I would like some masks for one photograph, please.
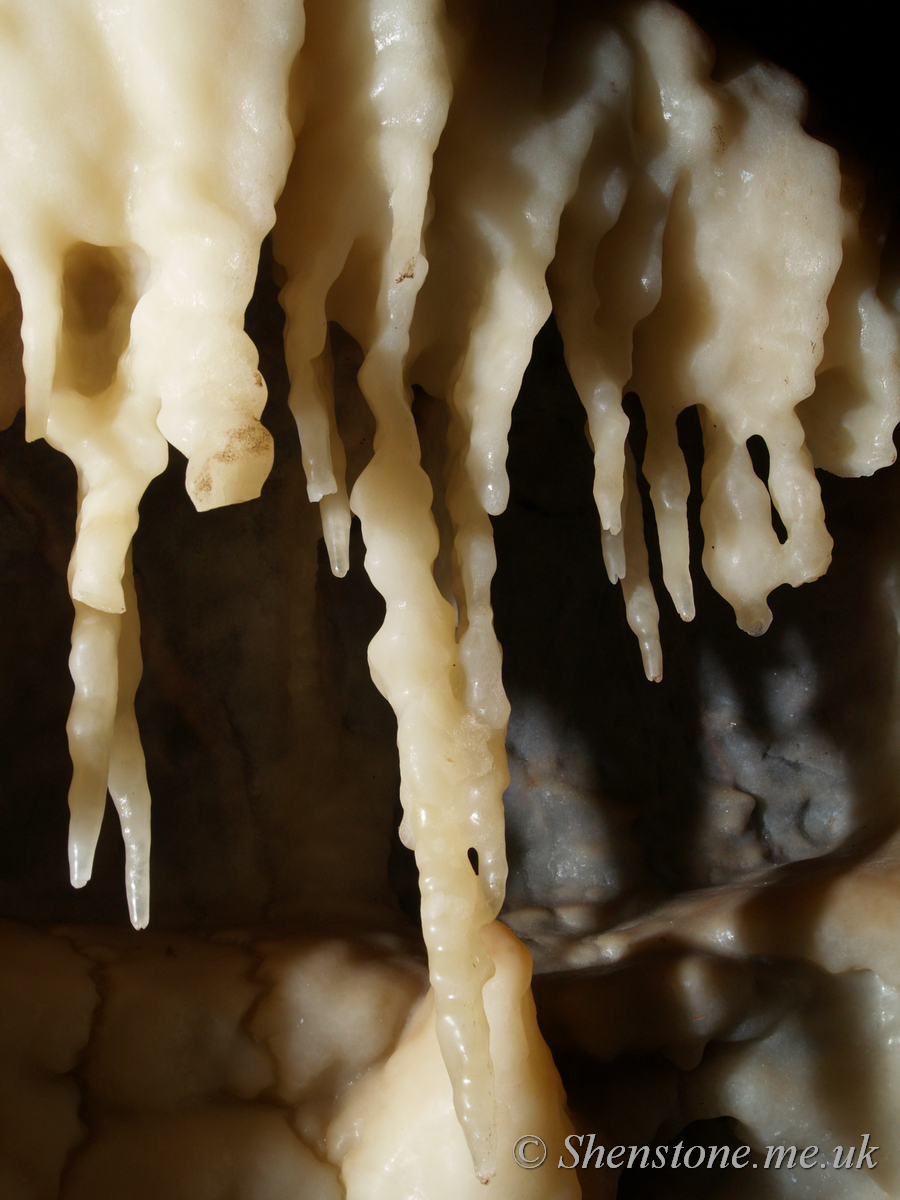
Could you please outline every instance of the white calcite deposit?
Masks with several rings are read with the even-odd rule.
[[[567,1135],[579,1128],[617,1145],[704,1138],[750,1146],[751,1170],[703,1176],[703,1196],[897,1195],[898,861],[895,847],[898,594],[894,479],[842,483],[891,464],[900,402],[900,319],[882,259],[886,224],[856,161],[805,131],[805,91],[783,70],[739,53],[723,60],[685,13],[661,1],[605,6],[453,0],[150,0],[0,1],[0,413],[9,429],[0,452],[4,699],[0,962],[0,1200],[277,1200],[286,1195],[358,1200],[644,1195],[667,1182],[556,1167]],[[873,1170],[755,1171],[771,1144],[817,1145],[826,1157],[866,1136],[880,1148]],[[570,1097],[538,1027],[528,951],[495,920],[501,912],[538,961],[537,1010]],[[512,1146],[534,1136],[549,1148],[542,1167],[519,1166]],[[108,795],[119,816],[124,852],[100,831]],[[66,787],[71,895],[59,875]],[[818,592],[783,594],[826,573]]]

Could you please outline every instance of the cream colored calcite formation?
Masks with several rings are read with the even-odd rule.
[[[837,155],[802,132],[803,93],[793,79],[757,65],[723,87],[710,81],[711,49],[687,18],[665,5],[628,9],[617,19],[563,27],[548,55],[532,32],[498,62],[496,17],[483,4],[422,11],[412,25],[403,6],[374,16],[372,44],[359,34],[363,15],[352,8],[311,9],[299,74],[305,82],[304,120],[275,231],[274,252],[286,269],[287,357],[310,497],[320,500],[332,568],[345,573],[351,510],[361,519],[369,575],[388,605],[385,624],[369,648],[373,677],[398,716],[405,840],[418,854],[424,925],[446,1056],[476,1163],[489,1162],[487,1113],[459,1085],[467,1056],[486,1061],[485,1025],[477,998],[489,970],[476,931],[497,908],[505,879],[498,802],[506,781],[501,744],[507,716],[488,596],[495,560],[488,517],[506,506],[505,438],[534,337],[550,313],[548,269],[576,384],[589,410],[609,573],[625,579],[630,623],[640,637],[647,675],[659,678],[661,657],[621,395],[629,381],[643,397],[649,433],[644,465],[656,509],[666,584],[683,618],[693,616],[686,510],[688,476],[676,437],[675,416],[692,403],[703,408],[705,569],[746,630],[760,634],[770,620],[765,598],[776,585],[815,579],[829,562],[830,538],[796,406],[813,392],[844,231],[855,224],[841,204]],[[351,333],[364,352],[359,385],[376,423],[373,458],[347,481],[326,337],[329,319]],[[410,385],[416,383],[447,406],[445,467],[431,482],[453,582],[442,579],[432,499],[413,424]],[[861,397],[879,420],[896,420],[898,395],[864,372],[846,372],[848,408]],[[768,489],[753,470],[746,442],[762,431],[772,446]],[[872,298],[890,354],[897,348],[897,320]],[[769,517],[773,503],[788,532],[782,545]],[[467,848],[478,851],[479,880],[467,868]],[[433,215],[424,202],[431,177]]]
[[[298,70],[309,100],[284,196],[273,250],[291,278],[283,293],[292,409],[297,417],[312,499],[323,497],[324,524],[333,570],[346,571],[350,519],[325,346],[327,318],[335,319],[360,343],[365,356],[357,378],[376,425],[372,459],[354,484],[350,504],[362,523],[367,573],[387,603],[386,621],[368,649],[373,678],[397,713],[405,839],[417,851],[424,931],[439,1012],[438,1033],[456,1090],[456,1107],[480,1172],[493,1174],[492,1093],[488,1031],[479,995],[493,968],[478,933],[500,910],[505,880],[501,798],[507,778],[501,747],[508,709],[499,681],[499,652],[473,660],[451,604],[441,595],[431,568],[439,550],[428,477],[422,468],[405,367],[411,321],[428,265],[420,250],[432,156],[446,118],[450,84],[443,43],[443,17],[437,8],[389,6],[370,14],[353,6],[325,6],[311,14]],[[482,590],[490,581],[475,552],[466,556]],[[479,854],[477,877],[466,856],[470,846]]]
[[[87,1043],[98,998],[87,960],[79,957],[65,940],[53,940],[31,930],[2,923],[0,929],[4,966],[0,982],[0,1009],[4,1014],[0,1039],[0,1190],[12,1200],[27,1200],[36,1195],[56,1196],[68,1154],[81,1138],[78,1089],[70,1075]]]
[[[630,624],[640,639],[648,677],[662,672],[654,603],[648,580],[640,510],[627,502],[636,475],[625,454],[626,423],[618,406],[624,388],[633,388],[641,398],[649,432],[644,464],[657,523],[665,584],[683,620],[694,617],[686,509],[689,481],[676,433],[676,417],[687,407],[698,405],[703,429],[703,567],[716,589],[733,605],[740,627],[759,635],[772,620],[765,597],[781,583],[796,586],[825,572],[831,550],[813,465],[865,475],[895,459],[889,436],[898,417],[896,387],[887,383],[897,360],[897,315],[875,295],[879,271],[875,258],[857,252],[859,199],[854,179],[842,182],[836,153],[802,133],[805,96],[794,79],[768,66],[755,64],[723,85],[712,81],[710,46],[682,13],[663,5],[631,9],[621,28],[598,36],[608,90],[577,190],[562,218],[558,251],[549,274],[571,374],[586,407],[595,455],[595,496],[605,533],[604,556],[611,579],[624,579]],[[756,434],[765,439],[770,455],[768,486],[753,471],[746,442]],[[788,535],[780,540],[769,518],[773,504]],[[842,286],[853,277],[853,302],[847,305]],[[850,250],[837,283],[844,245]]]
[[[573,1127],[564,1109],[565,1098],[554,1063],[539,1031],[530,987],[532,963],[526,950],[503,925],[494,922],[483,934],[497,972],[484,989],[484,1003],[491,1034],[491,1049],[497,1097],[496,1138],[503,1151],[486,1192],[472,1172],[465,1137],[455,1118],[453,1092],[442,1068],[433,992],[414,1012],[398,1046],[386,1063],[351,1090],[328,1131],[329,1158],[340,1164],[347,1200],[383,1200],[426,1193],[435,1200],[499,1194],[543,1200],[563,1200],[581,1195],[574,1175],[555,1168]],[[511,1151],[520,1139],[536,1136],[543,1141],[547,1156],[546,1169],[520,1167]],[[526,1161],[543,1152],[533,1141],[523,1153]]]
[[[349,573],[353,519],[361,526],[367,575],[384,602],[384,621],[368,647],[372,678],[396,716],[403,843],[416,854],[431,992],[389,1058],[419,981],[374,964],[359,970],[340,948],[185,946],[185,955],[74,932],[46,943],[81,997],[41,1094],[60,1114],[43,1167],[12,1144],[13,1184],[23,1196],[42,1169],[66,1197],[121,1194],[273,1197],[298,1186],[331,1197],[475,1195],[574,1195],[566,1173],[525,1173],[509,1157],[517,1131],[558,1145],[567,1128],[558,1080],[533,1018],[525,954],[493,925],[505,897],[506,700],[490,593],[497,563],[491,521],[508,505],[507,433],[536,337],[554,310],[571,376],[587,414],[605,569],[622,587],[648,679],[662,678],[659,612],[644,533],[641,488],[647,484],[659,536],[663,583],[683,620],[695,615],[688,523],[689,476],[676,419],[696,406],[702,435],[703,570],[750,634],[767,629],[771,591],[821,576],[832,552],[814,466],[865,475],[894,460],[890,433],[898,417],[898,314],[879,290],[881,230],[868,218],[862,183],[802,127],[806,97],[786,73],[759,63],[714,78],[712,47],[682,12],[652,0],[603,11],[534,3],[518,14],[480,0],[413,0],[123,4],[76,0],[47,8],[6,0],[0,4],[0,417],[9,424],[25,395],[27,433],[65,453],[77,469],[77,520],[68,583],[73,604],[69,860],[73,884],[88,883],[108,790],[123,826],[130,919],[140,929],[149,919],[150,796],[134,705],[142,668],[132,549],[141,498],[174,447],[186,456],[186,490],[199,511],[257,498],[272,464],[272,439],[259,420],[268,393],[243,322],[267,232],[283,283],[285,358],[310,499],[318,502],[332,572]],[[796,1037],[786,1022],[697,1074],[682,1120],[726,1109],[762,1144],[781,1127],[762,1080]],[[876,972],[823,999],[810,1020],[827,1026],[829,1012],[864,1012],[879,989],[895,987],[872,944],[849,966],[844,950],[791,948],[812,970]],[[771,954],[741,940],[733,892],[681,905],[677,935],[707,939]],[[567,948],[574,966],[619,967],[673,917],[667,909],[639,926]],[[99,1113],[82,1154],[70,1075],[80,1054],[79,1075]],[[621,403],[626,389],[639,394],[648,436],[639,462]],[[688,1071],[697,1046],[675,1005],[667,1050]],[[697,1006],[714,984],[692,960],[678,985]],[[320,704],[314,657],[295,655],[307,705]],[[347,337],[361,356],[354,384],[341,377]],[[617,1049],[632,1051],[644,1035],[622,1018]],[[298,609],[312,623],[314,583],[307,580]],[[766,442],[767,472],[750,459],[754,438]],[[103,1019],[84,1034],[97,986]],[[345,1025],[360,1032],[352,1054],[340,1046]],[[131,1074],[118,1071],[118,1055],[132,1045]],[[10,932],[28,962],[29,934]]]
[[[647,917],[597,937],[582,938],[567,949],[569,965],[592,969],[577,981],[561,978],[543,999],[544,1026],[563,1042],[573,1040],[602,1067],[626,1052],[660,1056],[656,1066],[628,1088],[628,1101],[611,1120],[621,1122],[619,1136],[641,1139],[643,1121],[655,1128],[679,1113],[680,1121],[711,1120],[727,1112],[735,1121],[734,1139],[751,1147],[752,1161],[763,1167],[768,1146],[818,1147],[816,1173],[780,1168],[750,1179],[735,1171],[711,1188],[710,1196],[782,1197],[799,1195],[871,1197],[900,1195],[895,1132],[900,1076],[896,1032],[900,1011],[898,980],[898,851],[896,837],[874,853],[856,858],[852,870],[842,861],[820,863],[801,873],[778,875],[675,900]],[[876,1167],[834,1168],[836,1150],[845,1165],[849,1146],[858,1149],[868,1133]],[[658,1070],[660,1061],[669,1063],[670,1079]]]
[[[127,878],[133,923],[142,928],[149,916],[149,792],[131,704],[140,675],[138,620],[127,557],[145,487],[166,465],[168,440],[188,457],[187,489],[200,509],[256,497],[272,463],[271,438],[258,422],[266,397],[254,347],[243,331],[243,314],[253,290],[260,241],[274,221],[273,204],[287,171],[291,144],[287,113],[287,76],[303,32],[302,10],[279,5],[230,5],[226,18],[216,3],[184,6],[164,1],[147,5],[64,4],[48,10],[17,3],[4,4],[0,62],[4,186],[0,194],[0,251],[20,291],[28,437],[44,437],[70,457],[78,472],[78,524],[69,585],[75,606],[71,666],[76,689],[68,728],[73,767],[69,856],[72,883],[82,887],[89,879],[108,786],[118,806],[128,853]],[[194,47],[206,47],[199,64]]]
[[[227,1194],[243,1200],[274,1200],[287,1194],[329,1200],[426,1195],[430,1197],[505,1195],[566,1198],[580,1194],[574,1177],[564,1172],[550,1186],[542,1173],[523,1173],[511,1156],[516,1139],[539,1130],[555,1162],[571,1129],[558,1074],[538,1029],[530,989],[531,957],[506,928],[492,924],[485,934],[498,970],[485,996],[499,1094],[497,1127],[505,1152],[486,1194],[474,1174],[436,1036],[434,1002],[420,965],[395,938],[286,938],[276,942],[157,934],[138,939],[132,932],[61,927],[42,933],[6,923],[0,925],[0,947],[6,965],[0,990],[5,1020],[0,1098],[0,1183],[4,1200],[168,1197],[213,1200]]]
[[[350,939],[296,940],[274,946],[245,939],[209,940],[172,934],[138,939],[128,931],[59,928],[40,933],[5,924],[0,929],[5,968],[0,988],[9,1039],[0,1087],[0,1186],[5,1200],[29,1200],[33,1197],[172,1197],[209,1200],[225,1195],[270,1200],[290,1194],[338,1200],[344,1195],[337,1170],[323,1161],[327,1121],[346,1087],[391,1052],[411,1004],[422,991],[421,969],[398,945],[370,946]],[[315,1112],[320,1126],[305,1127],[304,1112]]]

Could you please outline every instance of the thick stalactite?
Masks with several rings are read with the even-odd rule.
[[[351,523],[344,561],[340,513],[326,513],[327,547],[306,491],[291,411],[271,246],[266,242],[246,324],[269,395],[252,459],[275,459],[259,499],[198,514],[185,491],[185,460],[177,448],[143,495],[132,556],[145,672],[135,702],[153,798],[152,931],[133,935],[121,880],[127,864],[108,812],[89,885],[71,891],[65,870],[70,604],[65,576],[75,527],[75,472],[59,453],[24,440],[19,293],[29,302],[21,264],[0,280],[0,396],[13,426],[0,442],[0,533],[4,578],[0,912],[8,972],[0,990],[9,1019],[0,1046],[0,1195],[61,1197],[237,1194],[259,1200],[302,1185],[326,1197],[396,1195],[413,1185],[400,1176],[376,1183],[380,1131],[370,1133],[338,1182],[357,1099],[338,1117],[333,1097],[372,1063],[375,1094],[393,1095],[400,1064],[428,1056],[414,1039],[378,1074],[424,984],[414,857],[400,841],[395,717],[370,680],[364,656],[387,611],[366,573],[358,520]],[[635,470],[630,500],[642,514],[665,667],[661,684],[646,682],[620,593],[606,578],[583,412],[565,364],[563,315],[540,330],[509,429],[509,506],[491,516],[498,568],[490,592],[511,710],[505,803],[510,874],[503,917],[536,957],[538,1016],[562,1074],[577,1127],[614,1144],[711,1140],[752,1146],[754,1165],[771,1142],[858,1145],[866,1131],[880,1147],[876,1174],[822,1172],[822,1195],[895,1194],[892,1030],[898,1014],[896,814],[897,472],[855,481],[817,474],[834,549],[831,571],[816,583],[771,594],[772,629],[750,641],[703,575],[699,504],[704,431],[692,405],[672,424],[685,459],[695,622],[682,624],[670,599],[652,511],[655,367],[642,367],[624,404]],[[488,518],[472,518],[471,495],[497,481],[459,488],[465,399],[447,414],[442,387],[457,388],[447,352],[428,344],[434,327],[459,351],[458,305],[476,307],[463,290],[441,311],[440,273],[453,280],[454,250],[476,236],[455,223],[473,196],[446,188],[480,93],[460,78],[432,181],[435,216],[419,325],[412,326],[418,373],[411,409],[441,540],[434,591],[477,615],[486,583],[468,581],[451,530],[482,538]],[[347,458],[348,493],[372,459],[375,409],[384,428],[394,402],[371,379],[392,366],[362,305],[378,292],[375,249],[391,222],[376,206],[378,172],[368,160],[340,218],[361,221],[346,264],[322,278],[321,332],[335,376],[335,429]],[[148,267],[138,249],[81,236],[66,254],[55,394],[106,395]],[[872,154],[887,86],[874,69],[886,52],[872,47],[869,67],[827,68],[868,45],[860,32],[764,30],[765,10],[733,14],[739,31],[818,87],[808,128],[821,137],[830,123],[845,167],[852,163],[849,128],[862,113],[870,119],[858,142]],[[239,499],[218,425],[202,438],[171,397],[162,432],[200,464],[186,472],[195,504],[211,490]],[[535,10],[508,43],[540,59],[536,30],[596,16],[592,5]],[[786,1172],[722,1172],[713,1195],[792,1195]],[[619,1185],[621,1197],[692,1186],[689,1173],[628,1171]],[[310,4],[306,35],[340,47],[352,13]],[[300,280],[327,237],[290,245],[276,231],[274,253]],[[552,1164],[510,1176],[549,1197],[570,1178]],[[751,488],[767,487],[778,461],[750,436]],[[301,212],[314,201],[319,178],[290,182],[281,212]],[[479,6],[448,5],[461,59]],[[480,64],[489,90],[522,69],[512,54]],[[559,159],[561,145],[522,139],[520,162]],[[613,1195],[616,1171],[585,1171],[584,1195]],[[316,108],[309,95],[291,116],[307,120],[309,163],[316,163]],[[824,460],[835,445],[801,406],[807,437]],[[713,73],[717,88],[748,61],[733,45]],[[250,352],[235,333],[234,358],[256,404]],[[440,1197],[450,1168],[428,1158],[421,1169]],[[887,168],[869,188],[868,222],[879,209]],[[382,517],[354,499],[375,546]],[[151,355],[128,367],[169,385]],[[495,850],[489,838],[468,852],[485,870]],[[539,325],[537,310],[515,335],[526,349]],[[774,481],[770,533],[785,544]],[[151,249],[178,272],[178,245]],[[321,81],[332,87],[344,65],[339,53]],[[169,319],[172,355],[188,337]],[[539,238],[529,268],[542,280]],[[473,679],[494,664],[474,654]],[[288,1035],[300,1012],[311,1033]],[[411,1121],[398,1090],[396,1124]],[[396,608],[390,576],[377,585]],[[552,93],[561,106],[579,80]],[[892,301],[889,269],[878,294]]]

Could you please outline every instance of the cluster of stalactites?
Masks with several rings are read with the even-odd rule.
[[[703,435],[702,507],[703,567],[717,591],[733,605],[741,629],[760,635],[772,620],[766,596],[782,583],[796,586],[825,572],[831,551],[814,465],[842,474],[868,474],[894,460],[891,432],[900,414],[898,316],[878,295],[880,242],[860,228],[863,196],[855,180],[841,178],[837,153],[802,132],[805,95],[795,80],[769,65],[756,64],[722,84],[711,81],[712,49],[683,14],[662,4],[630,8],[616,28],[597,29],[592,45],[606,85],[589,152],[579,165],[578,186],[563,210],[555,256],[548,277],[570,371],[586,409],[595,456],[595,497],[603,529],[604,555],[611,580],[622,579],[630,624],[641,642],[647,676],[661,676],[657,605],[649,579],[635,464],[625,441],[627,422],[620,403],[624,390],[638,393],[648,428],[643,468],[658,527],[664,583],[682,619],[694,617],[687,516],[688,476],[675,425],[680,413],[696,405]],[[757,477],[747,444],[754,436],[765,440],[769,458],[768,480]]]
[[[44,437],[73,461],[78,476],[78,518],[68,581],[75,608],[70,667],[76,689],[67,728],[73,767],[69,850],[71,882],[80,887],[89,880],[108,790],[118,808],[126,850],[127,889],[132,922],[142,928],[149,913],[150,798],[133,703],[142,667],[130,552],[140,500],[150,480],[166,467],[168,442],[187,455],[187,489],[200,510],[257,496],[272,464],[271,438],[259,423],[266,395],[254,347],[243,331],[243,314],[254,287],[260,242],[274,221],[274,203],[289,165],[292,142],[287,114],[288,74],[303,34],[303,10],[275,2],[230,4],[226,15],[217,0],[109,4],[94,0],[47,6],[4,0],[0,30],[0,253],[17,288],[17,303],[4,301],[10,279],[0,277],[0,318],[4,318],[3,351],[19,340],[8,328],[19,317],[28,438]]]
[[[648,676],[661,676],[661,652],[623,391],[638,391],[648,426],[643,469],[659,528],[664,581],[681,616],[693,616],[686,506],[689,479],[676,434],[677,415],[697,405],[705,443],[702,514],[705,571],[750,633],[767,627],[769,591],[819,576],[831,555],[813,464],[864,474],[891,460],[890,431],[897,418],[897,317],[878,297],[878,244],[861,236],[859,193],[842,186],[837,155],[802,132],[803,92],[784,73],[757,64],[724,84],[712,82],[710,47],[682,13],[658,1],[573,17],[542,1],[312,0],[307,4],[158,0],[145,4],[76,0],[47,14],[22,0],[3,0],[9,17],[0,33],[0,249],[20,295],[29,437],[44,435],[78,467],[80,515],[69,583],[74,597],[71,832],[72,880],[87,880],[107,786],[119,805],[129,851],[133,920],[146,922],[149,799],[131,703],[140,673],[137,615],[128,562],[140,497],[173,443],[188,456],[187,487],[198,509],[257,496],[271,461],[270,439],[257,421],[266,395],[242,322],[262,241],[293,153],[273,240],[285,274],[286,354],[310,497],[319,502],[333,571],[346,572],[351,515],[361,520],[368,573],[386,601],[386,621],[370,647],[371,674],[397,713],[405,839],[417,855],[440,1045],[454,1085],[455,1106],[480,1173],[487,1178],[494,1157],[489,1035],[480,993],[493,968],[479,933],[503,903],[506,701],[489,599],[495,560],[489,517],[507,504],[506,437],[534,337],[554,307],[572,377],[587,411],[607,571],[621,582]],[[363,356],[356,393],[335,398],[328,322],[355,337]],[[354,408],[368,407],[377,427],[370,455],[354,446]],[[759,435],[769,446],[768,482],[754,472],[747,441]],[[5,277],[0,278],[0,316],[16,316]],[[288,127],[288,84],[293,70],[295,148]]]
[[[684,619],[694,616],[687,521],[688,474],[675,429],[679,412],[697,405],[704,437],[703,501],[704,569],[750,633],[766,629],[770,590],[819,576],[831,552],[806,432],[822,466],[865,473],[891,460],[890,431],[898,416],[897,317],[877,298],[878,246],[860,237],[860,204],[842,184],[837,154],[802,132],[804,94],[793,78],[759,64],[723,84],[712,82],[709,44],[684,15],[663,3],[640,4],[571,24],[544,5],[383,3],[364,13],[350,4],[311,3],[299,74],[305,102],[303,120],[275,231],[275,255],[285,269],[286,351],[310,497],[319,502],[332,568],[346,571],[351,516],[361,519],[370,576],[386,601],[387,620],[369,649],[372,673],[398,718],[405,839],[417,854],[439,1034],[476,1164],[490,1170],[489,1087],[487,1031],[479,996],[490,965],[477,932],[503,899],[503,740],[507,712],[488,598],[495,561],[489,519],[507,504],[506,451],[511,414],[536,334],[555,308],[571,374],[587,411],[606,566],[622,586],[649,678],[661,677],[657,603],[650,583],[637,476],[621,401],[626,389],[638,391],[648,423],[644,469],[659,528],[665,584]],[[362,348],[358,395],[335,395],[328,322],[341,325]],[[364,402],[376,421],[373,453],[360,456],[352,410]],[[757,477],[747,445],[757,435],[769,445],[768,481]],[[413,402],[414,386],[437,402]]]
[[[877,231],[861,226],[864,192],[857,180],[841,176],[837,153],[803,133],[805,95],[795,79],[759,63],[722,83],[711,80],[712,48],[683,13],[656,2],[569,22],[535,2],[516,21],[507,6],[460,2],[404,28],[397,4],[374,16],[370,60],[362,66],[349,6],[320,18],[310,5],[306,115],[275,241],[287,270],[288,355],[311,498],[319,500],[333,568],[343,572],[351,513],[343,449],[331,397],[327,320],[343,324],[368,352],[388,314],[385,281],[407,295],[409,344],[400,387],[420,386],[447,406],[443,474],[430,470],[447,561],[467,541],[460,528],[503,510],[508,492],[504,463],[510,414],[535,333],[554,307],[569,368],[588,415],[605,562],[612,581],[620,580],[649,678],[662,675],[657,603],[650,581],[637,479],[644,472],[659,532],[664,582],[681,617],[694,616],[687,515],[688,473],[676,434],[679,414],[696,406],[704,441],[701,514],[704,570],[749,633],[763,633],[771,618],[766,598],[775,587],[813,580],[827,568],[831,551],[814,466],[845,474],[867,474],[893,460],[892,431],[900,413],[898,314],[878,296],[880,244]],[[463,628],[483,610],[473,598],[493,564],[488,550],[481,572],[459,574],[451,596]],[[647,423],[646,453],[639,467],[630,452],[622,395],[637,391]],[[767,443],[768,478],[759,478],[747,446],[756,437]],[[327,19],[329,36],[315,39],[315,28]]]

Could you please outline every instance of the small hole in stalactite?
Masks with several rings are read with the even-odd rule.
[[[85,396],[96,395],[107,388],[115,377],[119,360],[129,342],[131,316],[138,298],[131,255],[123,250],[77,242],[67,251],[63,261],[62,302],[63,309],[62,338],[57,364],[56,385],[73,388]]]
[[[752,435],[747,441],[747,448],[755,474],[768,489],[770,459],[767,445],[763,437],[759,435]],[[770,505],[772,526],[780,544],[784,544],[787,540],[787,530],[770,496]]]
[[[467,852],[468,860],[475,874],[479,875],[479,863],[478,852],[474,847],[470,847]]]

